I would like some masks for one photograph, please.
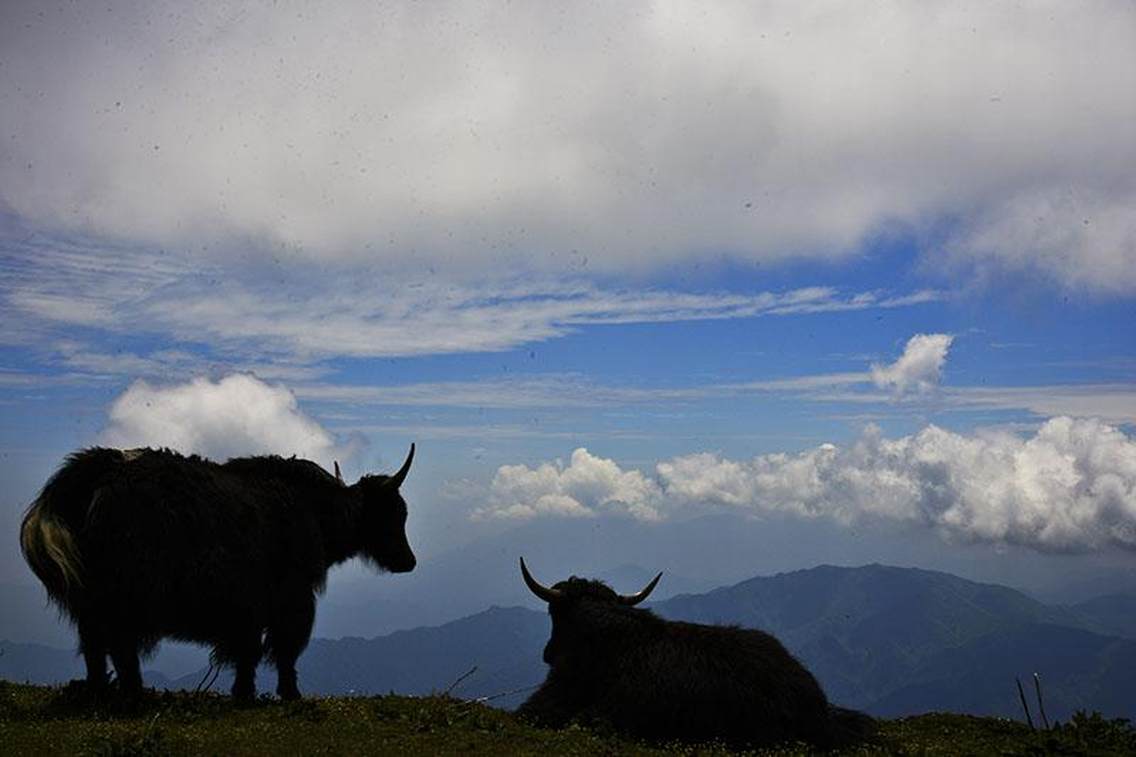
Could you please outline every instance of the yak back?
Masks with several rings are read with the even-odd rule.
[[[329,514],[349,506],[333,507],[333,500],[349,498],[345,488],[313,462],[275,457],[239,458],[222,465],[196,456],[185,456],[166,450],[121,451],[95,447],[72,455],[46,485],[37,503],[66,521],[77,542],[84,584],[63,609],[74,617],[83,606],[99,608],[100,613],[130,615],[145,647],[165,636],[208,642],[233,615],[255,622],[268,619],[274,603],[305,585],[311,591],[322,590],[328,565],[322,531]]]

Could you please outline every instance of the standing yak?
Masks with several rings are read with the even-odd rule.
[[[805,741],[824,748],[859,738],[873,722],[866,715],[830,706],[816,679],[773,636],[757,630],[669,621],[634,606],[645,600],[661,578],[661,572],[637,595],[621,596],[602,582],[573,577],[547,588],[532,578],[522,558],[519,565],[527,588],[548,604],[553,629],[542,658],[551,668],[543,685],[521,706],[517,713],[545,726],[560,727],[573,720],[604,723],[628,735],[649,740],[722,741],[741,746],[759,747],[786,741]]]
[[[107,654],[112,659],[121,690],[131,695],[141,691],[139,654],[149,654],[162,638],[172,638],[210,645],[215,663],[235,666],[234,698],[249,700],[255,696],[255,669],[265,654],[278,670],[277,694],[286,699],[299,699],[295,663],[310,639],[317,595],[324,589],[328,568],[359,554],[385,571],[408,572],[417,564],[405,534],[406,504],[398,492],[415,455],[413,444],[406,461],[394,476],[367,475],[350,487],[312,461],[271,456],[236,458],[222,464],[165,450],[92,448],[70,455],[29,508],[21,527],[21,548],[30,567],[45,585],[51,598],[76,626],[90,687],[97,692],[107,685]]]

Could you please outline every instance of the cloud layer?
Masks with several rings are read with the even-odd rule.
[[[220,353],[256,362],[262,355],[283,360],[315,361],[332,356],[376,357],[498,351],[559,337],[588,325],[669,322],[901,308],[944,299],[941,292],[925,290],[896,295],[880,291],[842,292],[832,287],[812,286],[777,292],[734,293],[722,292],[695,293],[660,289],[619,289],[596,286],[583,278],[513,277],[482,278],[461,283],[432,276],[388,277],[372,268],[351,267],[332,273],[300,260],[273,272],[268,280],[251,270],[235,276],[217,266],[196,264],[188,256],[117,248],[112,257],[82,244],[61,245],[33,236],[14,244],[16,254],[0,254],[0,315],[8,316],[0,327],[0,341],[43,344],[41,332],[64,327],[96,328],[108,332],[152,332],[176,343],[206,344]],[[65,364],[81,369],[101,362],[68,338],[58,349]],[[113,360],[124,369],[132,361],[140,368],[184,363],[183,355],[167,352],[163,355]],[[109,358],[101,361],[106,368],[114,367]]]
[[[848,255],[873,234],[900,225],[928,233],[927,256],[979,271],[1029,271],[1070,286],[1123,294],[1136,291],[1136,137],[1136,44],[1132,4],[1103,2],[997,4],[685,3],[579,5],[570,14],[544,3],[337,3],[313,13],[306,2],[238,7],[220,3],[125,2],[68,5],[44,12],[39,2],[5,2],[0,20],[0,100],[5,118],[0,150],[0,202],[47,229],[68,228],[111,238],[193,247],[207,244],[473,270],[508,267],[519,261],[557,271],[586,266],[608,272],[646,270],[713,252],[757,260]]]
[[[759,515],[776,513],[805,518],[828,518],[847,525],[872,520],[895,521],[934,528],[950,539],[1019,544],[1043,551],[1064,552],[1095,550],[1110,546],[1136,551],[1136,441],[1116,428],[1095,420],[1060,417],[1049,420],[1028,439],[1002,432],[961,435],[931,425],[915,435],[889,440],[870,427],[855,444],[843,448],[827,444],[800,453],[763,455],[747,461],[733,461],[712,453],[693,454],[658,463],[651,478],[580,449],[574,452],[569,465],[502,466],[493,481],[489,505],[475,516],[525,518],[543,515],[595,516],[604,513],[620,513],[644,520],[655,520],[692,509],[723,508]]]
[[[269,385],[249,375],[235,374],[216,381],[200,377],[188,383],[162,387],[139,381],[132,384],[110,407],[108,428],[102,434],[101,443],[120,448],[148,446],[169,447],[183,453],[196,453],[220,461],[239,455],[266,454],[295,455],[318,462],[330,470],[333,460],[347,456],[349,452],[337,447],[332,435],[300,410],[292,393],[280,386]]]

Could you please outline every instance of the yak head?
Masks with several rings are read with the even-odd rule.
[[[414,569],[416,560],[406,536],[407,505],[399,490],[409,471],[416,447],[412,444],[408,456],[400,469],[393,475],[370,475],[362,477],[355,485],[362,494],[363,504],[361,516],[362,555],[382,569],[395,573],[408,572]]]
[[[647,599],[663,575],[660,571],[638,594],[620,595],[602,582],[573,576],[550,587],[543,586],[529,572],[522,557],[520,564],[523,579],[531,592],[548,604],[552,625],[552,632],[542,657],[554,670],[587,667],[602,660],[608,652],[617,657],[623,644],[635,643],[649,627],[655,627],[659,621],[652,613],[631,608]]]

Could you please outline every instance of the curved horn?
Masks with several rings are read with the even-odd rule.
[[[650,582],[645,588],[638,593],[633,595],[620,595],[618,600],[620,604],[631,606],[638,604],[645,600],[651,594],[664,573],[660,572]]]
[[[529,572],[522,556],[520,559],[520,566],[523,578],[529,590],[539,598],[547,603],[560,598],[562,595],[559,590],[542,586]]]
[[[400,487],[408,473],[415,454],[415,444],[412,442],[408,456],[400,469],[389,479],[387,483],[396,488]]]
[[[333,461],[334,465],[334,475],[337,480],[341,485],[345,485],[345,482],[342,476],[340,468],[338,461]]]

